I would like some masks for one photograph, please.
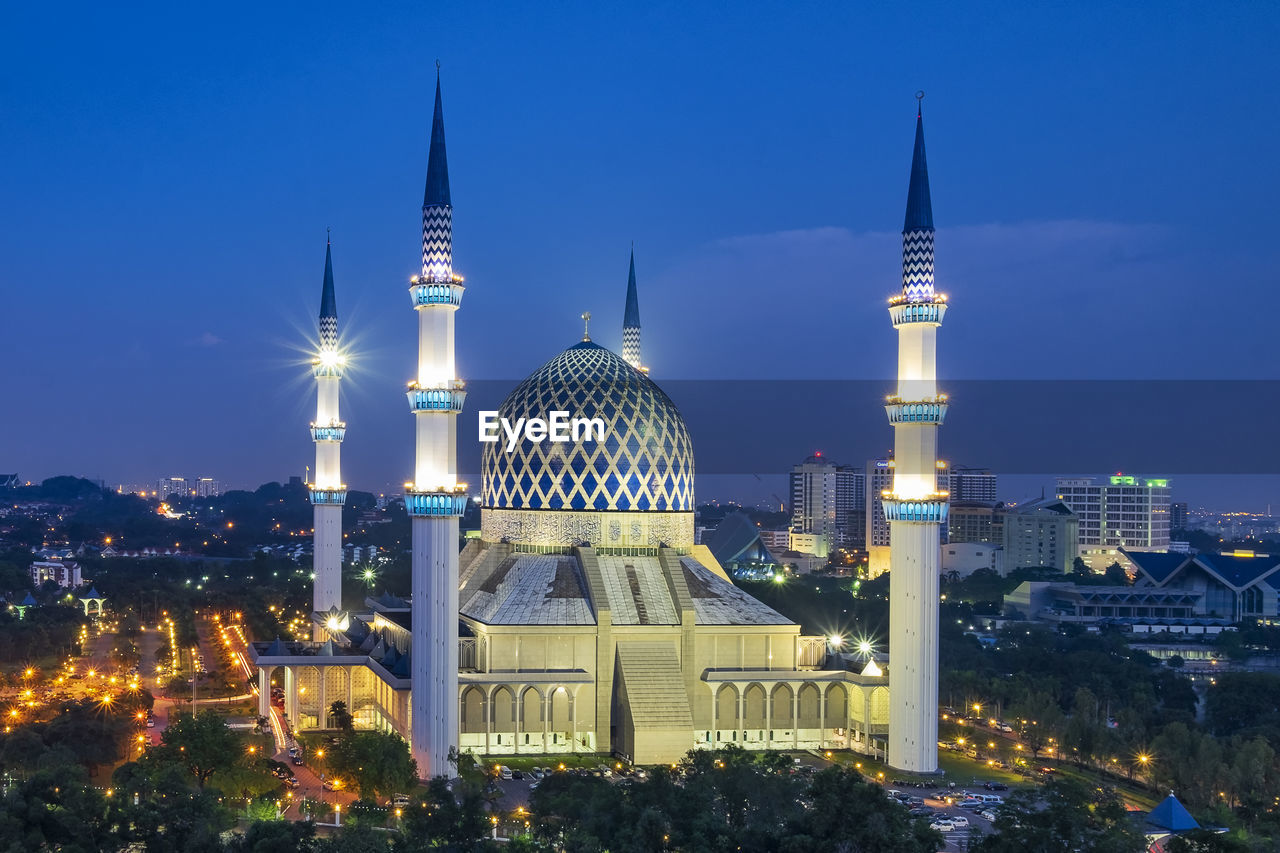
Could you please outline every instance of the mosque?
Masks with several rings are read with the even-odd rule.
[[[603,438],[590,432],[571,441],[540,440],[527,432],[510,450],[504,440],[483,446],[480,535],[461,546],[457,523],[468,498],[455,467],[457,437],[474,435],[470,421],[459,430],[466,384],[455,375],[453,318],[462,303],[463,279],[452,271],[452,213],[438,76],[423,211],[423,271],[408,286],[420,327],[417,377],[407,392],[417,429],[415,477],[406,487],[405,505],[413,521],[412,596],[367,598],[358,608],[340,601],[339,560],[330,553],[344,498],[336,447],[346,435],[337,415],[337,384],[342,370],[331,259],[327,251],[316,370],[320,408],[311,434],[317,445],[317,482],[311,485],[317,516],[315,632],[312,642],[254,642],[262,714],[269,714],[272,682],[284,686],[284,711],[295,730],[331,729],[330,703],[343,700],[357,727],[395,731],[408,740],[422,776],[452,775],[451,750],[486,755],[612,754],[638,764],[673,762],[693,748],[802,749],[846,748],[883,755],[889,723],[889,679],[874,662],[841,651],[839,638],[801,635],[800,626],[736,587],[707,548],[694,542],[694,444],[679,411],[642,365],[638,291],[633,250],[626,291],[621,356],[591,339],[590,334],[548,359],[512,391],[495,414],[510,423],[562,412],[603,423]]]

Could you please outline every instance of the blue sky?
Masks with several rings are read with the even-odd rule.
[[[11,8],[0,41],[0,202],[0,332],[9,356],[0,387],[14,414],[0,422],[1,468],[36,478],[69,471],[122,482],[175,473],[208,474],[242,486],[299,472],[313,455],[305,428],[313,402],[303,351],[318,305],[325,227],[332,227],[340,320],[359,358],[346,392],[344,474],[353,487],[386,489],[411,469],[411,424],[402,393],[416,345],[404,279],[414,271],[435,59],[441,59],[455,218],[455,264],[469,285],[459,322],[459,369],[468,379],[519,379],[580,335],[579,312],[591,309],[596,339],[618,346],[629,242],[635,240],[647,360],[662,378],[875,378],[892,376],[895,351],[882,300],[895,290],[916,89],[923,89],[940,277],[954,304],[941,338],[941,374],[950,378],[1279,379],[1271,333],[1280,303],[1276,248],[1278,11],[1274,4],[818,4],[319,4],[103,6],[72,3]],[[1207,502],[1280,500],[1274,477],[1200,487]],[[851,441],[872,456],[891,440],[887,429]]]

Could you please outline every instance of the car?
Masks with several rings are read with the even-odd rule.
[[[953,815],[948,817],[948,819],[954,828],[968,828],[970,824],[967,817],[959,815]]]
[[[996,782],[988,782],[984,784],[984,788],[991,791],[1005,791],[1009,790],[1009,786],[1005,784]]]
[[[331,792],[337,790],[338,786],[335,781],[330,779],[325,779],[322,784],[323,790]]]
[[[498,768],[498,774],[502,780],[509,780],[513,779],[513,771],[508,767],[504,765],[500,765]]]
[[[152,717],[146,720],[146,728],[155,728],[155,721]]]
[[[545,776],[546,774],[542,768],[538,767],[534,767],[530,772],[530,776],[534,783],[541,781]]]
[[[293,745],[288,747],[287,751],[290,756],[297,756],[300,751],[299,747],[297,745]]]
[[[927,807],[916,807],[909,810],[909,814],[914,817],[927,817],[933,814],[933,810]]]
[[[998,725],[999,730],[1006,733],[1010,733],[1014,732],[1014,728],[1010,725],[1002,722]]]
[[[648,774],[646,770],[642,768],[636,768],[634,771],[635,778],[643,780],[647,778]]]
[[[943,820],[939,819],[930,823],[930,828],[941,832],[949,832],[954,831],[955,827],[953,823],[949,820]]]
[[[523,771],[519,769],[512,770],[512,778],[518,780],[523,780],[525,775]]]
[[[987,808],[979,812],[979,816],[989,821],[995,821],[998,815],[995,809],[991,808]]]
[[[408,806],[410,803],[410,798],[407,794],[398,793],[393,796],[392,803],[393,807],[403,808]]]
[[[296,766],[303,766],[304,762],[300,755],[293,755],[292,758],[292,764]]]
[[[300,783],[298,779],[294,776],[290,776],[285,780],[285,784],[290,788],[295,789],[299,787]]]

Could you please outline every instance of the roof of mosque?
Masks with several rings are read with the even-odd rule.
[[[580,441],[533,441],[524,434],[509,453],[504,441],[485,443],[482,456],[483,507],[498,509],[693,512],[694,467],[692,448],[685,424],[673,402],[652,380],[614,353],[590,341],[583,341],[554,356],[515,388],[498,409],[498,416],[515,425],[520,418],[546,420],[555,412],[569,413],[569,418],[600,419],[605,427],[603,442],[594,433],[580,436]]]
[[[492,625],[594,625],[600,610],[609,609],[613,625],[679,625],[682,607],[679,600],[687,589],[686,605],[694,609],[697,625],[790,625],[794,623],[731,584],[690,556],[669,561],[660,556],[616,556],[585,550],[591,556],[584,561],[581,556],[519,553],[481,564],[466,581],[459,595],[461,615]]]

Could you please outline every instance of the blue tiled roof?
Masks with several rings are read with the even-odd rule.
[[[1133,552],[1123,551],[1126,556],[1157,584],[1162,584],[1178,569],[1191,559],[1191,555],[1173,552],[1168,553],[1156,552]]]
[[[438,72],[429,153],[427,176],[424,198],[424,207],[436,205],[451,205],[448,171],[445,146],[445,137],[440,80]]]
[[[1175,832],[1179,832],[1199,828],[1199,824],[1176,798],[1172,793],[1149,813],[1147,818],[1148,822],[1156,826]]]
[[[634,250],[631,251],[630,264],[624,319],[624,327],[640,327],[640,321],[637,286],[634,259]]]
[[[934,229],[926,159],[922,116],[922,112],[918,112],[907,204],[903,232]]]
[[[1198,554],[1195,559],[1207,569],[1214,572],[1233,587],[1242,588],[1249,585],[1280,565],[1280,557],[1241,557],[1216,554]]]

